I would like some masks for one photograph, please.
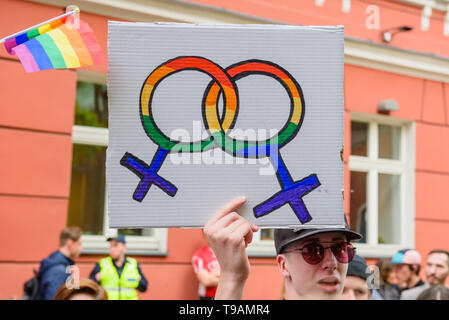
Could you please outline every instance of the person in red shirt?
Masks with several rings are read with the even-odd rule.
[[[192,258],[192,263],[194,271],[199,281],[199,292],[200,300],[210,300],[214,298],[219,280],[220,269],[219,264],[215,255],[211,248],[207,245],[203,246],[203,247],[196,251]]]

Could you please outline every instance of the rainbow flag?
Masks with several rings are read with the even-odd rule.
[[[104,64],[107,60],[105,55],[98,43],[92,30],[87,23],[79,20],[79,29],[66,23],[66,17],[47,24],[11,39],[7,40],[4,45],[9,54],[13,55],[16,54],[27,72],[34,72],[49,69],[56,69],[75,68],[97,64]]]

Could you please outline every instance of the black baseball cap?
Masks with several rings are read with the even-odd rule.
[[[349,241],[362,239],[362,235],[349,229],[349,227],[345,216],[345,228],[303,228],[292,230],[294,229],[275,229],[274,236],[276,252],[279,254],[284,250],[286,246],[294,242],[308,237],[316,234],[332,232],[339,232],[344,233]]]
[[[118,235],[117,233],[117,235],[113,237],[110,237],[106,240],[109,241],[114,240],[118,242],[120,242],[124,244],[126,244],[125,237],[124,235],[119,233]]]
[[[367,280],[368,278],[371,274],[370,272],[367,272],[367,267],[368,268],[365,260],[362,256],[354,255],[353,259],[349,262],[348,267],[347,276],[351,276],[358,277],[362,279]]]

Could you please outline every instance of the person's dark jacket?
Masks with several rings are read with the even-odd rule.
[[[40,276],[40,299],[45,300],[52,300],[54,297],[58,289],[65,283],[67,278],[70,276],[70,272],[66,272],[68,267],[76,263],[59,251],[56,251],[46,258],[41,261],[40,268],[38,272]]]
[[[397,285],[393,284],[383,284],[385,285],[381,285],[379,290],[378,290],[380,294],[384,300],[399,300],[400,298],[401,290]]]

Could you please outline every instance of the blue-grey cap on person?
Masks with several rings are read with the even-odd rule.
[[[358,277],[362,279],[367,280],[368,278],[371,274],[369,271],[367,272],[368,265],[367,267],[366,261],[363,257],[356,255],[354,255],[353,259],[349,263],[348,267],[347,276],[351,276]]]
[[[308,237],[314,235],[323,233],[334,232],[339,232],[344,233],[349,241],[362,239],[362,235],[349,229],[349,226],[347,222],[346,215],[345,218],[345,227],[337,228],[299,228],[294,230],[292,229],[275,229],[274,236],[276,252],[279,254],[290,244],[294,242]]]
[[[110,237],[106,240],[109,241],[114,240],[118,242],[120,242],[124,244],[126,244],[125,237],[123,234],[118,233],[117,235],[113,237]]]

